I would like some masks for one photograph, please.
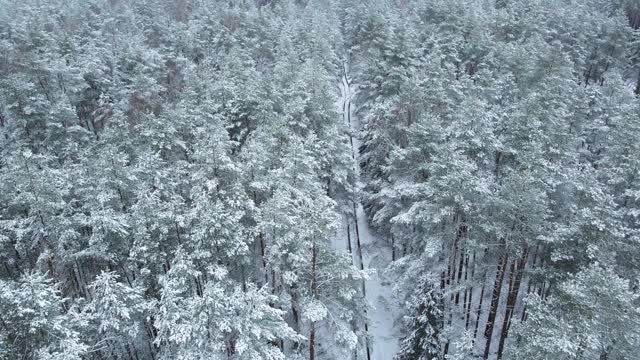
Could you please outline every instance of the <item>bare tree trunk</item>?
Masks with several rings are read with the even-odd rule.
[[[264,236],[262,232],[260,232],[258,236],[259,237],[260,251],[262,266],[265,278],[265,284],[269,284],[267,267],[265,255],[265,245]]]
[[[148,345],[150,355],[152,360],[155,360],[155,347],[153,343],[154,338],[154,334],[150,329],[149,331],[149,326],[147,322],[145,322],[144,326],[146,331],[147,337],[147,347]]]
[[[515,279],[512,287],[510,279],[510,289],[507,301],[499,345],[497,357],[499,360],[502,356],[502,353],[504,349],[504,344],[507,337],[512,318],[521,284],[522,277],[528,256],[528,249],[525,249],[516,269]],[[513,278],[513,272],[509,277]]]
[[[484,335],[486,339],[486,343],[484,352],[483,359],[488,359],[491,344],[495,321],[497,313],[505,272],[508,261],[507,255],[503,255],[496,272],[496,278],[492,295],[492,299]]]
[[[354,220],[355,224],[356,236],[356,242],[359,260],[360,263],[359,266],[361,270],[364,270],[361,241],[360,237],[358,221],[357,214],[357,209],[356,204],[354,201],[353,208]]]
[[[272,285],[272,294],[276,294],[277,287],[276,286],[276,279],[275,270],[273,270],[271,271]]]
[[[371,356],[370,347],[368,339],[368,324],[366,320],[364,325],[365,329],[365,333],[367,337],[365,340],[366,340],[366,352],[367,360],[371,360]]]
[[[468,281],[469,256],[469,254],[465,255],[464,277],[464,282],[465,288],[464,292],[463,305],[463,315],[462,319],[466,321],[466,314],[467,304],[469,297],[468,291],[469,289],[467,281]]]
[[[392,261],[396,261],[395,240],[393,235],[391,235],[391,239],[392,257]]]
[[[506,325],[508,322],[508,314],[509,312],[508,307],[511,299],[510,298],[513,290],[514,284],[514,275],[516,271],[516,260],[512,260],[509,272],[509,286],[507,294],[508,294],[507,299],[507,305],[505,308],[505,313],[503,319],[503,323],[500,335],[499,342],[499,346],[498,351],[497,358],[500,359],[504,343],[504,339],[503,336],[507,337],[505,333]]]
[[[485,281],[483,281],[483,284],[481,290],[478,307],[477,308],[476,320],[475,325],[473,339],[474,344],[477,337],[478,330],[479,328],[479,324],[482,312],[482,308],[484,296],[485,288]],[[485,277],[486,279],[486,274]]]
[[[314,360],[315,358],[315,324],[313,321],[310,326],[310,334],[309,338],[310,344],[309,349],[310,353],[309,354],[309,358],[310,360]]]
[[[534,269],[536,265],[538,254],[539,249],[539,245],[536,245],[535,251],[532,260],[531,265],[531,269]],[[526,321],[527,315],[527,305],[525,301],[523,308],[521,317],[521,321]],[[526,296],[527,296],[531,293],[532,287],[532,280],[530,275],[528,278]],[[534,293],[535,291],[535,286],[533,289]]]
[[[348,222],[348,218],[347,220],[347,249],[349,254],[352,255],[351,234],[351,230],[350,225]],[[353,264],[353,257],[351,257],[351,260]]]
[[[458,272],[457,280],[458,284],[459,284],[462,277],[462,274],[465,256],[462,252],[462,250],[460,250],[460,256]],[[459,304],[460,296],[460,292],[456,290],[455,299],[455,304],[457,305]]]
[[[452,259],[450,261],[450,284],[453,285],[455,284],[456,277],[457,259],[459,247],[458,245],[459,241],[459,237],[456,237],[453,247]],[[455,295],[451,294],[451,300],[453,300],[454,296]]]
[[[473,300],[473,290],[474,290],[473,286],[470,286],[469,291],[469,293],[467,301],[466,316],[465,325],[465,330],[468,330],[470,321],[471,313],[471,308]],[[471,278],[473,283],[475,268],[475,251],[473,252],[472,261],[472,265],[470,278]],[[467,280],[467,274],[465,271],[465,280]]]
[[[448,262],[446,275],[445,279],[446,279],[444,286],[442,287],[443,289],[447,287],[450,283],[450,281],[451,267],[452,267],[450,257]]]
[[[312,295],[314,298],[317,294],[316,272],[317,254],[315,240],[312,247],[312,262],[311,285]],[[309,348],[309,360],[315,360],[315,322],[312,321],[310,325]]]

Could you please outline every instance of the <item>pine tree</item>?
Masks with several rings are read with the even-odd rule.
[[[20,358],[47,359],[80,359],[87,355],[91,349],[90,345],[83,338],[83,331],[86,326],[86,319],[69,300],[61,297],[60,286],[52,281],[47,274],[33,272],[23,275],[18,281],[0,281],[0,308],[2,312],[0,323],[2,328],[0,342],[0,356],[4,359]]]
[[[407,334],[402,341],[401,351],[393,358],[399,360],[429,360],[442,359],[442,334],[444,323],[442,294],[433,283],[423,276],[418,283],[414,292],[408,302],[408,312],[409,314],[405,320],[407,329]]]

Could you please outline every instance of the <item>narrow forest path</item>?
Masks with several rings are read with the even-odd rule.
[[[369,304],[373,307],[369,312],[365,330],[369,337],[369,341],[366,350],[358,358],[370,360],[391,360],[398,349],[398,336],[394,324],[394,320],[398,313],[398,308],[392,298],[392,287],[384,281],[382,272],[391,260],[391,250],[387,244],[374,236],[369,227],[366,216],[359,195],[360,184],[359,169],[359,154],[360,140],[358,136],[361,126],[355,113],[355,106],[352,102],[356,94],[356,89],[351,82],[348,65],[344,63],[340,86],[341,94],[340,109],[343,119],[349,130],[352,155],[356,176],[357,191],[353,204],[353,216],[348,220],[346,225],[347,249],[351,252],[354,265],[359,268],[372,270],[369,279],[363,283],[362,289]]]

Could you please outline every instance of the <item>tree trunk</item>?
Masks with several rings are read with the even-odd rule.
[[[370,345],[369,346],[368,335],[368,324],[366,320],[364,325],[365,329],[365,336],[367,336],[367,338],[365,340],[366,348],[366,352],[367,360],[371,360]]]
[[[484,352],[483,359],[488,359],[492,338],[496,316],[500,300],[501,291],[508,259],[507,255],[503,255],[501,262],[498,266],[496,274],[496,278],[492,295],[492,299],[484,335],[486,339],[486,343]]]
[[[510,290],[507,301],[501,334],[499,345],[497,358],[500,359],[504,349],[504,345],[510,326],[521,284],[522,277],[528,256],[528,249],[525,249],[521,258],[517,266],[515,279],[512,287],[510,283]],[[513,273],[509,276],[513,277]]]
[[[460,256],[458,274],[458,278],[457,280],[458,284],[460,283],[462,276],[464,261],[464,260],[466,256],[461,252]],[[458,291],[456,291],[455,298],[455,304],[457,305],[459,304],[460,296],[460,292]]]
[[[396,260],[395,247],[395,240],[393,235],[391,235],[391,239],[392,257],[392,261],[394,261]]]
[[[530,269],[534,269],[536,264],[538,252],[539,250],[539,245],[536,245],[534,254],[532,259]],[[524,296],[528,296],[531,292],[532,288],[532,283],[531,276],[528,277],[526,295]],[[527,307],[526,303],[525,301],[523,308],[521,317],[521,321],[525,321],[527,312],[526,313]]]
[[[359,262],[360,262],[359,266],[361,270],[364,270],[363,258],[362,254],[362,250],[360,238],[358,221],[357,214],[357,208],[355,200],[353,203],[353,213],[355,225],[356,238],[356,242],[358,254]]]
[[[262,232],[260,232],[258,236],[259,236],[260,253],[261,257],[262,267],[264,273],[265,279],[265,284],[269,284],[267,267],[265,255],[265,245],[264,236]]]
[[[348,252],[351,257],[351,260],[353,264],[352,250],[351,239],[351,228],[347,218],[347,248]]]
[[[464,292],[463,305],[463,314],[462,318],[465,322],[466,320],[466,315],[467,303],[469,298],[468,275],[469,261],[469,257],[468,253],[465,257],[464,276],[464,282],[465,288]]]
[[[473,286],[470,286],[468,293],[467,306],[466,311],[465,330],[468,330],[470,321],[471,314],[471,310],[473,299],[473,290],[474,290]],[[473,283],[474,278],[475,266],[475,250],[473,253],[472,260],[472,264],[471,273],[470,277]],[[467,267],[467,271],[465,271],[465,281],[467,280],[467,276],[468,266]]]
[[[314,360],[315,358],[315,324],[313,321],[310,326],[310,334],[309,339],[310,343],[309,350],[309,358],[310,360]]]
[[[483,280],[483,284],[481,290],[478,307],[477,308],[476,320],[475,325],[473,338],[474,344],[477,337],[478,330],[479,328],[479,323],[481,316],[482,312],[482,308],[484,296],[485,288],[485,283]]]
[[[505,313],[503,319],[503,323],[500,335],[499,342],[499,346],[497,355],[497,359],[500,359],[504,344],[504,337],[507,337],[505,332],[509,317],[508,316],[509,311],[508,307],[511,300],[511,295],[513,290],[514,284],[514,275],[516,271],[516,260],[512,260],[509,273],[509,284],[507,300],[507,305],[505,308]]]
[[[315,298],[317,294],[316,273],[317,253],[316,249],[315,240],[312,246],[312,264],[311,283],[312,297]],[[311,322],[310,326],[309,347],[309,360],[315,360],[315,322]]]

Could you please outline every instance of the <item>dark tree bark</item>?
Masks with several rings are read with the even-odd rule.
[[[503,338],[505,329],[508,322],[508,312],[509,312],[508,308],[510,301],[511,294],[513,290],[514,284],[514,275],[516,271],[516,259],[511,262],[509,273],[509,285],[507,294],[507,305],[505,309],[505,313],[503,317],[503,323],[500,335],[499,341],[499,345],[497,357],[500,360],[502,348],[504,344],[504,340]]]
[[[503,255],[496,272],[496,277],[494,287],[492,294],[492,299],[491,303],[484,335],[486,339],[486,343],[483,356],[483,359],[488,359],[489,356],[496,316],[497,314],[499,303],[505,272],[508,261],[507,255]]]
[[[479,327],[479,324],[482,313],[482,307],[484,298],[484,294],[486,285],[486,281],[483,280],[480,296],[476,314],[476,319],[473,338],[473,342],[475,343],[475,339],[476,340]],[[482,278],[486,279],[487,274],[485,273],[484,277]],[[485,256],[486,254],[486,249],[485,251]]]
[[[314,241],[312,248],[312,262],[311,283],[311,287],[312,295],[314,298],[317,294],[316,272],[317,254],[316,247]],[[311,322],[310,326],[309,347],[309,360],[315,360],[315,322]]]
[[[473,286],[470,286],[469,291],[469,293],[467,301],[466,318],[465,325],[465,330],[468,330],[470,322],[471,314],[471,309],[473,301],[473,290],[474,290]],[[475,252],[474,250],[472,258],[471,273],[470,277],[473,281],[475,273]],[[467,276],[465,272],[465,280],[467,280]]]
[[[507,337],[519,292],[521,284],[522,277],[528,256],[528,249],[525,249],[517,265],[516,270],[515,279],[513,279],[513,271],[510,276],[510,286],[505,312],[499,345],[497,357],[499,359],[501,358],[504,348],[504,344]],[[512,285],[511,280],[514,280]]]

